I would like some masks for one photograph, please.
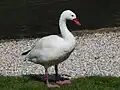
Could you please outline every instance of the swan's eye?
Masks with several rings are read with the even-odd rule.
[[[73,17],[74,17],[74,15],[70,15]]]

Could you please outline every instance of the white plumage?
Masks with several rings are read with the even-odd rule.
[[[73,42],[69,42],[60,37],[56,35],[50,35],[52,36],[48,36],[41,39],[36,43],[35,47],[32,48],[32,49],[28,54],[26,58],[26,59],[35,63],[43,65],[45,68],[49,67],[49,66],[57,64],[61,62],[62,61],[66,60],[67,58],[70,54],[73,49],[74,49],[75,45],[75,39],[73,44]]]
[[[61,35],[63,37],[61,37],[57,35],[52,35],[41,38],[35,45],[28,53],[26,56],[26,60],[32,61],[32,62],[43,65],[45,68],[47,73],[48,66],[49,67],[53,65],[57,65],[61,62],[67,59],[70,55],[73,50],[74,50],[76,42],[75,43],[75,38],[72,34],[68,29],[66,25],[66,20],[73,20],[76,24],[80,24],[78,20],[76,19],[76,15],[71,11],[69,10],[64,11],[61,15],[59,20],[59,24]],[[50,85],[51,84],[47,84],[48,88]]]

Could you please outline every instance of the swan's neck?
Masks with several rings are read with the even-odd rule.
[[[71,32],[69,31],[66,25],[66,19],[64,19],[61,17],[60,16],[59,25],[61,34],[63,38],[63,39],[68,40],[70,40],[75,39]]]

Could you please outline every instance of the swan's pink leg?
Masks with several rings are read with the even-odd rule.
[[[64,80],[62,81],[60,80],[55,82],[60,85],[68,84],[71,84],[71,80]]]
[[[56,79],[56,83],[60,85],[67,84],[71,84],[71,80],[62,80],[64,81],[58,80],[58,65],[55,65],[55,69],[56,75],[55,74]]]
[[[48,80],[48,73],[46,69],[45,76],[46,82],[46,86],[49,88],[57,88],[55,87],[59,88],[60,86],[56,84],[50,84]]]

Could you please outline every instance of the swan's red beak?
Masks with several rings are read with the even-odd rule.
[[[78,19],[76,18],[72,20],[78,25],[81,25]]]

